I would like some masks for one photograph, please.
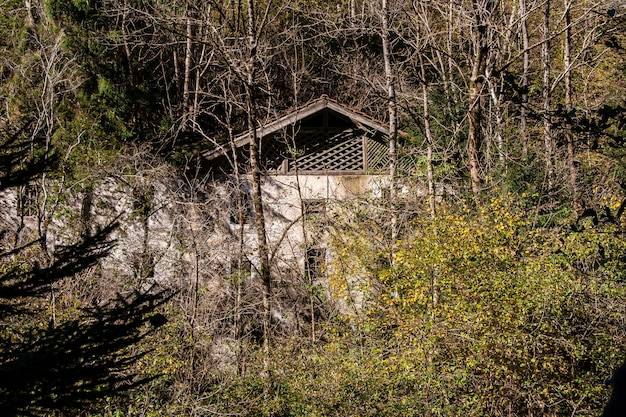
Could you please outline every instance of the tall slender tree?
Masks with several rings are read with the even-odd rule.
[[[488,34],[488,20],[493,10],[494,2],[490,0],[472,0],[470,13],[471,19],[471,29],[470,34],[472,45],[471,71],[468,81],[468,110],[467,114],[468,126],[468,143],[467,147],[469,171],[472,189],[475,199],[479,196],[482,182],[480,156],[482,141],[482,130],[481,126],[483,115],[483,91],[485,80],[485,73],[489,51]]]
[[[390,0],[382,0],[381,14],[382,28],[381,35],[383,54],[385,77],[385,82],[387,93],[387,104],[389,128],[389,166],[390,188],[390,203],[392,208],[391,219],[391,234],[392,244],[397,239],[398,233],[398,218],[396,209],[397,189],[397,137],[398,133],[397,122],[397,112],[396,83],[394,71],[392,64],[392,50],[390,36]]]
[[[567,150],[567,162],[569,174],[569,184],[571,195],[572,207],[575,212],[579,212],[581,208],[579,197],[577,182],[577,174],[574,136],[572,126],[573,109],[572,88],[572,72],[571,51],[572,53],[571,10],[572,0],[564,0],[564,21],[565,25],[563,51],[565,113],[565,120],[564,133]]]
[[[541,54],[542,71],[543,75],[542,80],[542,97],[543,101],[542,105],[543,117],[543,131],[545,158],[545,163],[547,186],[549,193],[553,191],[555,183],[555,169],[554,165],[555,145],[553,134],[552,123],[551,105],[552,99],[551,74],[552,69],[551,32],[551,0],[546,0],[544,8],[542,31],[543,35]]]

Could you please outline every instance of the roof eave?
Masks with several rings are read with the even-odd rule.
[[[327,100],[322,98],[292,112],[256,129],[257,137],[262,137],[273,133],[285,127],[296,123],[301,120],[322,110],[327,107]],[[239,135],[234,138],[235,147],[238,148],[246,145],[250,143],[250,135],[248,131]],[[226,149],[223,145],[217,148],[203,153],[203,156],[209,160],[226,153]]]

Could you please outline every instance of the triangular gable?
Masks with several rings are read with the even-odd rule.
[[[315,100],[304,106],[272,121],[256,129],[257,137],[262,138],[309,118],[328,109],[350,120],[357,127],[367,131],[378,132],[384,135],[389,135],[389,127],[386,125],[362,113],[341,104],[325,95],[322,95],[319,99]],[[209,160],[223,155],[227,152],[227,146],[221,146],[217,148],[203,153],[204,157]],[[237,148],[250,144],[250,134],[247,132],[240,135],[235,138],[235,144]],[[399,132],[401,135],[405,132]]]

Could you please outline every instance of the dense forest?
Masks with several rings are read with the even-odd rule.
[[[599,416],[611,393],[603,382],[626,358],[626,19],[624,2],[609,0],[348,0],[212,0],[208,2],[143,0],[4,0],[0,6],[0,218],[0,408],[3,415],[168,416],[248,415],[253,416],[518,416]],[[194,255],[175,282],[153,281],[155,253],[146,245],[156,191],[145,184],[175,184],[178,206],[196,214],[212,208],[214,195],[200,152],[231,144],[234,137],[324,94],[388,124],[391,186],[384,198],[347,201],[339,216],[323,219],[335,255],[327,267],[327,286],[315,285],[305,277],[278,271],[270,244],[259,234],[259,286],[242,286],[241,268],[214,268],[209,214],[204,229],[185,226],[186,213],[178,223],[192,236],[176,243]],[[131,192],[132,220],[145,228],[124,232],[127,218],[90,214],[103,208],[92,202],[111,179],[124,182]],[[111,275],[104,268],[120,236],[136,232],[141,249],[125,274]],[[292,326],[280,325],[272,305],[295,311]],[[262,177],[253,140],[249,152],[253,180]],[[18,213],[8,213],[10,195],[16,195]],[[253,201],[258,220],[263,197],[255,193]]]

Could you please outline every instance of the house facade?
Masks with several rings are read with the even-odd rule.
[[[384,196],[389,187],[389,126],[327,97],[323,96],[306,105],[259,127],[256,132],[259,141],[260,161],[262,169],[262,188],[267,234],[274,268],[278,270],[303,271],[314,278],[321,278],[332,255],[327,247],[329,223],[344,203],[354,199]],[[211,169],[225,173],[232,173],[234,160],[238,161],[243,178],[249,181],[247,174],[249,134],[245,133],[235,138],[233,144],[207,151],[203,155]],[[239,216],[235,214],[237,207],[233,208],[228,220],[233,230],[243,227],[247,242],[254,244],[254,231],[252,225],[239,222],[243,217],[249,219],[251,215]],[[243,204],[237,199],[239,209],[250,204],[249,188],[244,181]]]

